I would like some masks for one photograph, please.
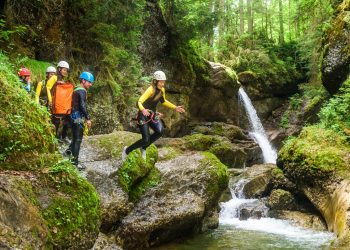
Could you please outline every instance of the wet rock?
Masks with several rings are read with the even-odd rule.
[[[246,184],[243,189],[243,191],[245,198],[254,198],[263,197],[263,196],[268,194],[271,189],[272,170],[276,167],[274,164],[263,164],[259,165],[254,165],[246,170],[243,175],[244,179],[248,180]]]
[[[121,246],[119,246],[116,244],[114,235],[108,235],[101,233],[100,233],[92,249],[90,250],[123,250]]]
[[[293,196],[290,192],[281,189],[277,189],[272,191],[268,199],[268,200],[267,204],[270,209],[277,210],[294,210],[296,207],[296,202]]]
[[[322,66],[322,82],[325,87],[331,94],[335,94],[341,86],[343,82],[347,79],[350,71],[349,64],[350,66],[350,39],[349,41],[350,33],[350,20],[350,15],[349,13],[350,5],[349,1],[344,1],[340,6],[339,4],[337,11],[337,15],[332,24],[332,28],[327,30],[328,32],[324,41],[324,48]]]
[[[347,221],[349,220],[347,211],[350,209],[350,183],[348,165],[349,167],[349,145],[344,138],[332,131],[323,129],[318,127],[308,127],[303,129],[299,137],[291,141],[282,148],[279,154],[277,163],[287,178],[295,183],[299,191],[302,192],[320,213],[323,217],[327,225],[328,230],[336,233],[340,241],[346,241],[349,239]]]
[[[140,138],[139,134],[122,131],[119,131],[111,134],[92,136],[84,138],[80,154],[80,162],[87,168],[80,172],[96,189],[101,199],[101,213],[102,223],[101,230],[104,232],[108,232],[120,222],[133,208],[133,203],[129,201],[129,194],[121,187],[118,175],[119,168],[121,167],[121,153],[124,146],[129,145]]]
[[[274,218],[283,220],[287,220],[289,221],[296,226],[306,228],[308,228],[319,231],[326,231],[327,227],[323,219],[316,215],[309,213],[304,213],[299,211],[281,210],[272,210],[274,211],[269,211],[268,216]]]
[[[216,160],[214,156],[210,154],[196,153],[191,154],[181,155],[167,161],[161,162],[156,165],[161,174],[161,183],[147,192],[136,205],[134,210],[126,217],[123,220],[117,232],[117,239],[122,244],[124,249],[141,249],[167,241],[180,236],[184,236],[195,232],[199,232],[218,226],[217,203],[228,182],[228,176],[224,166]]]
[[[179,150],[180,151],[184,151],[188,150],[193,151],[208,151],[214,154],[226,165],[231,168],[242,168],[248,165],[249,166],[253,163],[258,162],[262,162],[261,154],[261,150],[256,143],[251,140],[247,141],[240,141],[230,142],[227,137],[214,135],[194,134],[180,138],[163,138],[156,142],[157,147],[171,147]]]
[[[255,201],[247,203],[245,203],[239,206],[237,210],[238,210],[238,216],[240,220],[246,220],[250,218],[255,219],[259,219],[263,217],[266,217],[268,209],[263,202],[259,200],[255,200]]]

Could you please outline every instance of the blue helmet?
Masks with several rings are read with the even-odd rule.
[[[85,72],[82,72],[79,78],[79,79],[83,79],[92,83],[94,82],[94,76],[89,72],[83,71]]]

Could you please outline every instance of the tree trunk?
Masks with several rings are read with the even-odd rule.
[[[284,31],[283,14],[283,9],[282,0],[278,0],[279,6],[279,44],[283,44],[284,42]]]
[[[241,35],[244,34],[244,5],[243,0],[239,0],[239,8],[240,24],[240,33]]]
[[[251,0],[247,0],[247,11],[248,27],[248,32],[251,36],[253,33],[253,22],[252,7]]]

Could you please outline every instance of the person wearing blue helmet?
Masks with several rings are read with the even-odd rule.
[[[87,91],[92,85],[94,81],[94,76],[90,72],[82,72],[79,78],[80,80],[80,85],[75,88],[73,93],[72,102],[71,124],[72,126],[72,141],[69,148],[66,152],[68,154],[72,154],[72,163],[80,169],[85,168],[82,166],[78,166],[78,160],[80,148],[81,143],[83,138],[84,124],[90,128],[91,126],[91,122],[90,117],[87,110]]]

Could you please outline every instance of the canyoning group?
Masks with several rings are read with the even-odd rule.
[[[64,151],[64,155],[70,157],[72,164],[79,169],[84,169],[84,166],[78,162],[80,147],[83,137],[91,126],[92,122],[89,115],[87,107],[87,91],[92,85],[95,79],[92,73],[85,71],[80,74],[79,79],[80,83],[76,85],[68,80],[69,69],[70,69],[68,62],[64,61],[60,61],[55,69],[54,65],[46,68],[46,79],[37,83],[35,93],[31,81],[31,71],[27,68],[23,67],[18,72],[20,83],[25,90],[31,95],[35,95],[35,101],[42,106],[46,107],[51,116],[51,120],[55,128],[55,134],[60,144],[69,144],[68,148]],[[129,147],[125,146],[122,152],[122,160],[125,161],[129,153],[140,147],[142,158],[146,160],[146,148],[162,136],[164,127],[163,121],[160,118],[164,115],[156,111],[157,104],[160,102],[165,106],[180,113],[186,112],[182,106],[177,106],[168,101],[165,96],[165,88],[166,76],[163,71],[156,71],[153,75],[152,82],[145,92],[140,97],[137,103],[138,113],[136,119],[142,138],[131,145]],[[71,130],[71,140],[67,138],[70,137],[69,130]],[[150,135],[150,127],[154,131]]]

